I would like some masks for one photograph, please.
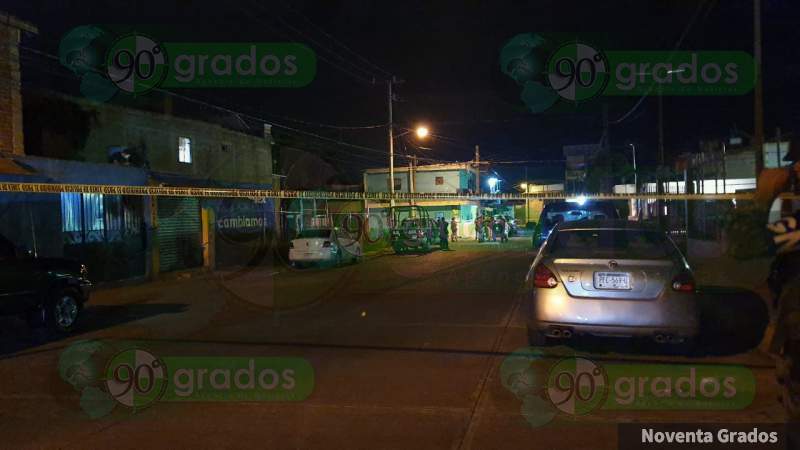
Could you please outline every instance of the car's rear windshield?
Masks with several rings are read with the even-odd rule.
[[[551,255],[562,258],[606,258],[629,259],[662,259],[675,256],[675,247],[661,232],[646,230],[605,229],[595,229],[591,230],[565,230],[559,231],[547,252]]]
[[[582,220],[591,220],[614,219],[619,218],[615,208],[611,205],[603,204],[589,204],[581,205],[577,203],[563,202],[548,205],[542,212],[540,219],[543,225],[547,226],[551,226],[561,222],[568,222]]]
[[[331,229],[308,229],[303,231],[297,236],[300,238],[328,238],[331,234]]]

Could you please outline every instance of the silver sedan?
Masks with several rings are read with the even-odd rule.
[[[698,332],[699,323],[695,282],[689,266],[680,251],[665,233],[635,222],[615,220],[565,222],[556,227],[539,251],[525,279],[532,292],[528,329],[531,345],[545,345],[557,339],[568,339],[579,334],[606,336],[639,336],[650,337],[660,343],[681,343],[692,339]]]

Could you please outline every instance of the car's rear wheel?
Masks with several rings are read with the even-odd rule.
[[[73,331],[77,324],[82,308],[82,302],[79,296],[74,290],[66,288],[57,290],[51,298],[45,303],[43,311],[44,317],[44,323],[49,331],[65,333]]]

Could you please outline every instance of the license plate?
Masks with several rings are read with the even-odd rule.
[[[622,290],[630,290],[630,273],[612,272],[594,272],[594,284],[597,289]]]

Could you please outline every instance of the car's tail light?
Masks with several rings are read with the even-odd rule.
[[[534,283],[535,287],[540,288],[553,288],[557,286],[558,282],[556,277],[554,273],[548,268],[542,264],[540,264],[535,267],[534,272]]]
[[[672,289],[676,291],[683,292],[694,292],[696,288],[695,282],[693,276],[688,272],[680,272],[672,281]]]
[[[323,247],[327,248],[331,247],[331,242],[329,241],[324,241],[323,246]]]

